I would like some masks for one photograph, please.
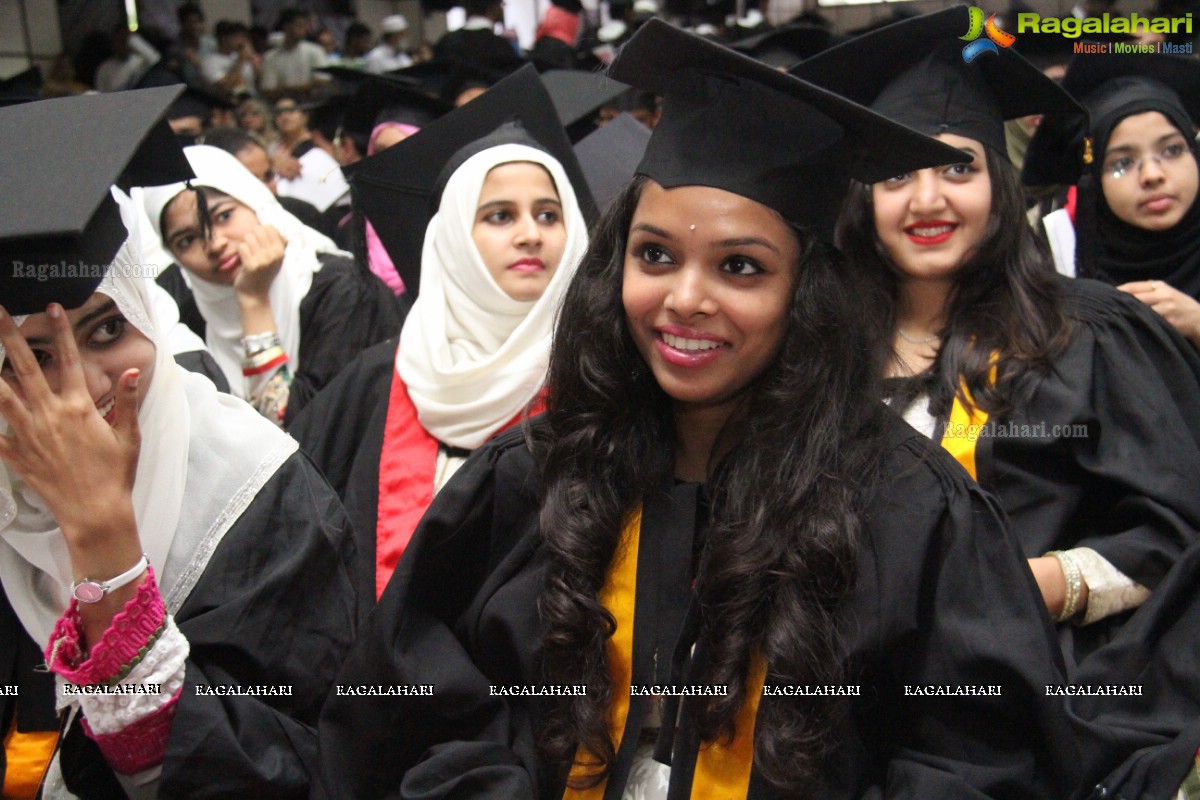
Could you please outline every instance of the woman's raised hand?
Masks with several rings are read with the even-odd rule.
[[[0,459],[43,500],[64,533],[77,581],[85,577],[109,578],[128,569],[142,553],[132,507],[132,492],[140,448],[140,433],[137,420],[139,370],[125,370],[113,390],[112,426],[102,417],[90,393],[70,321],[61,305],[53,304],[47,309],[59,384],[57,391],[50,386],[35,356],[9,314],[0,308],[0,336],[7,358],[0,387],[0,413],[11,427],[7,435],[0,435]]]

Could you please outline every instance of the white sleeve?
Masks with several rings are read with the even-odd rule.
[[[1119,571],[1112,563],[1090,548],[1082,547],[1067,551],[1075,561],[1088,588],[1088,605],[1081,624],[1089,624],[1129,609],[1135,608],[1143,604],[1150,594],[1150,590]]]
[[[213,84],[224,78],[233,62],[229,61],[221,54],[211,54],[204,57],[201,62],[201,74],[208,83]]]
[[[188,642],[168,614],[162,633],[143,658],[116,686],[129,687],[130,694],[110,693],[66,694],[67,681],[57,675],[58,700],[57,705],[59,710],[78,702],[93,732],[100,735],[113,733],[125,729],[169,704],[182,687],[189,648]]]
[[[1056,269],[1059,273],[1069,277],[1076,277],[1075,253],[1076,249],[1076,239],[1074,227],[1067,210],[1064,208],[1054,211],[1042,218],[1047,240],[1051,249]]]
[[[263,58],[260,76],[261,89],[269,91],[278,87],[279,83],[279,79],[275,62],[275,58],[277,51],[273,50],[265,54]]]

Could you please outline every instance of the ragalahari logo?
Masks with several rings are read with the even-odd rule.
[[[987,16],[985,24],[985,15],[981,8],[974,7],[969,8],[970,21],[968,33],[959,39],[969,42],[963,49],[962,55],[965,62],[970,63],[982,54],[987,52],[998,54],[998,48],[1009,48],[1015,41],[1015,36],[1000,29],[996,23],[994,14]],[[979,38],[986,31],[986,38]]]

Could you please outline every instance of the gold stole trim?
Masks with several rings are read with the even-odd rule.
[[[58,730],[21,733],[17,730],[15,716],[4,742],[6,765],[3,781],[3,797],[12,800],[32,800],[37,794],[50,761],[55,751],[59,737]]]
[[[723,742],[704,744],[698,756],[690,796],[692,800],[729,800],[746,797],[753,763],[754,749],[754,730],[757,713],[766,675],[765,661],[756,656],[752,659],[747,680],[746,699],[735,718],[735,737],[727,744]]]
[[[976,459],[977,441],[988,420],[988,414],[976,406],[964,381],[963,393],[971,403],[973,410],[969,411],[957,395],[954,398],[949,418],[941,444],[967,471],[974,480],[978,481]],[[997,362],[998,354],[994,354],[988,381],[994,386],[997,376]]]
[[[622,532],[621,539],[604,585],[599,594],[600,603],[613,615],[616,622],[615,632],[607,644],[606,653],[610,675],[611,697],[609,712],[610,737],[619,749],[629,710],[632,675],[632,656],[638,555],[642,510],[640,505],[629,517]],[[602,781],[589,789],[579,790],[568,787],[563,795],[563,800],[602,800],[607,782]],[[585,777],[592,771],[589,765],[595,763],[595,758],[580,746],[570,773],[571,779]]]
[[[607,658],[612,689],[609,716],[610,732],[615,748],[619,749],[629,711],[632,674],[632,658],[637,569],[642,510],[640,505],[629,517],[622,532],[621,541],[598,599],[616,620],[616,630],[607,644]],[[728,743],[706,743],[698,753],[691,793],[692,800],[727,800],[746,797],[752,767],[754,725],[766,675],[765,663],[757,657],[752,661],[747,683],[747,699],[737,714],[735,737]],[[603,782],[585,790],[566,788],[562,800],[602,800],[607,785]],[[595,760],[582,746],[578,751],[570,774],[572,779],[586,776]]]

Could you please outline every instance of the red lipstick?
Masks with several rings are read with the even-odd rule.
[[[923,221],[905,226],[904,232],[915,245],[930,246],[946,242],[953,234],[957,228],[957,224],[944,220]]]

